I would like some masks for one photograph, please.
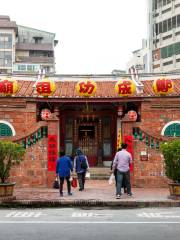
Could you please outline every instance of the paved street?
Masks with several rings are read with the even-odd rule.
[[[165,240],[163,239],[179,240],[180,230],[180,208],[169,208],[127,209],[122,210],[114,209],[103,209],[97,208],[93,209],[61,208],[54,209],[22,209],[0,210],[0,240],[33,240],[37,239],[41,240],[58,239],[85,239],[89,240],[94,238],[107,240],[112,239],[132,239],[136,240],[143,239],[148,240],[152,239]]]

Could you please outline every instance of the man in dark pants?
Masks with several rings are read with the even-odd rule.
[[[79,185],[79,191],[83,191],[84,189],[85,183],[85,179],[86,171],[89,170],[89,166],[87,158],[82,152],[79,148],[76,151],[76,155],[74,161],[74,168],[77,174]]]
[[[127,186],[127,194],[128,196],[132,196],[130,180],[130,171],[129,166],[132,162],[132,157],[130,153],[126,151],[127,147],[127,145],[126,143],[122,143],[122,150],[116,153],[113,163],[113,170],[117,169],[117,178],[116,193],[116,197],[117,199],[121,198],[121,186],[122,188],[123,177],[125,177]]]
[[[60,180],[60,196],[63,196],[63,189],[64,179],[66,179],[67,183],[68,194],[69,196],[72,195],[71,190],[70,176],[70,172],[74,171],[73,170],[73,167],[70,158],[67,156],[66,156],[64,151],[61,151],[60,154],[60,158],[58,158],[56,166],[56,176],[60,175],[59,176]]]

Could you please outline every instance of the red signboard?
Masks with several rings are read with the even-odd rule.
[[[56,166],[57,154],[57,135],[48,135],[48,171],[55,171]]]

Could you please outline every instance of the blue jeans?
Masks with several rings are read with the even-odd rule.
[[[131,190],[130,177],[130,173],[129,169],[127,172],[122,172],[118,170],[117,171],[117,180],[116,191],[116,195],[120,195],[122,194],[121,191],[122,184],[123,180],[123,176],[125,178],[127,187],[127,194],[131,194]]]

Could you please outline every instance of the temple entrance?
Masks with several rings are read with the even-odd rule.
[[[114,141],[116,134],[115,120],[116,120],[114,113],[111,106],[98,105],[96,106],[92,105],[84,110],[84,105],[68,105],[70,106],[65,106],[65,110],[61,110],[61,116],[60,127],[61,131],[60,138],[60,148],[65,150],[66,154],[70,155],[74,158],[77,148],[80,148],[84,154],[88,157],[89,164],[91,167],[96,166],[104,166],[107,162],[111,161],[116,149],[115,147],[116,141]]]
[[[87,156],[91,166],[97,164],[98,146],[98,123],[91,120],[89,121],[81,122],[79,123],[77,128],[78,128],[77,140],[79,148],[81,149],[83,153]]]

